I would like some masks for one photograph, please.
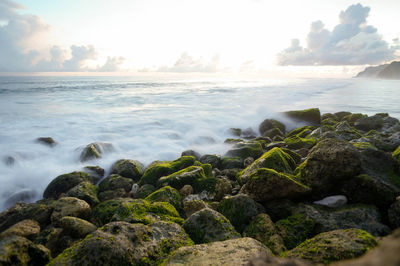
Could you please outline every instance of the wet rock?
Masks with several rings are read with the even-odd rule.
[[[194,198],[192,199],[184,200],[183,205],[183,209],[185,216],[186,217],[188,218],[190,216],[194,213],[205,208],[207,208],[209,207],[207,203],[206,203],[202,200]]]
[[[127,192],[131,192],[132,186],[134,182],[131,178],[127,178],[119,175],[117,174],[112,174],[101,181],[99,185],[99,192],[109,191],[111,190],[124,189],[126,193]]]
[[[211,164],[212,166],[212,168],[220,168],[221,158],[221,156],[213,154],[205,154],[200,158],[200,162],[204,164]]]
[[[133,160],[125,159],[121,159],[114,163],[112,167],[111,174],[117,174],[124,177],[133,179],[135,182],[139,181],[140,177],[142,176],[142,172],[144,167],[140,162]]]
[[[49,265],[144,265],[157,265],[172,252],[182,246],[192,244],[192,242],[180,226],[174,223],[158,222],[152,224],[148,226],[141,224],[132,224],[124,222],[114,222],[106,225],[92,233],[82,241],[75,244],[70,248],[66,250],[51,262]]]
[[[42,245],[37,245],[33,243],[29,240],[23,237],[17,236],[11,236],[0,241],[0,265],[8,266],[21,265],[45,265],[49,262],[50,258],[50,251]]]
[[[260,213],[262,214],[257,215],[243,231],[243,236],[251,237],[259,241],[271,250],[274,254],[278,255],[287,250],[284,245],[283,240],[279,234],[274,224],[268,215],[264,213]]]
[[[400,198],[399,196],[393,204],[392,204],[388,210],[388,217],[390,225],[394,228],[396,228],[400,227]]]
[[[94,206],[98,204],[100,202],[97,196],[98,191],[98,187],[88,182],[82,182],[77,185],[69,190],[65,195],[68,197],[73,197],[86,201],[90,206]]]
[[[259,126],[259,131],[261,135],[264,135],[267,131],[272,129],[277,128],[282,132],[285,132],[286,128],[284,124],[274,119],[265,119]]]
[[[33,240],[39,235],[40,231],[40,226],[38,222],[34,220],[27,219],[17,223],[12,226],[0,234],[0,239],[3,239],[14,235],[24,237],[28,239]]]
[[[62,217],[67,216],[77,217],[85,219],[87,219],[90,217],[91,211],[90,205],[86,202],[77,198],[71,197],[64,197],[52,203],[52,205],[51,205],[54,209],[51,218],[52,223],[56,225],[58,224]]]
[[[182,197],[183,198],[184,198],[192,194],[193,194],[194,191],[192,186],[190,185],[184,185],[179,191],[179,192]]]
[[[109,143],[94,142],[87,145],[83,150],[80,155],[80,161],[83,162],[102,157],[101,155],[106,152],[112,152],[114,149],[113,145]]]
[[[337,195],[335,196],[330,196],[322,199],[318,201],[313,202],[314,204],[321,205],[328,207],[333,208],[339,207],[344,205],[347,203],[347,199],[346,196],[341,195]]]
[[[166,260],[165,265],[217,265],[215,266],[224,265],[248,265],[249,261],[255,257],[272,256],[271,251],[262,244],[256,240],[251,238],[237,238],[239,239],[234,239],[206,244],[182,247],[175,252]]]
[[[193,150],[185,150],[187,151],[183,151],[181,155],[182,156],[192,156],[197,160],[199,161],[201,157],[201,154]]]
[[[105,171],[104,169],[98,166],[88,166],[84,167],[84,172],[88,173],[89,174],[93,177],[93,183],[96,184],[104,177]]]
[[[291,216],[290,216],[285,219],[280,220],[275,223],[276,228],[283,240],[284,245],[289,249],[292,249],[302,242],[311,237],[313,232],[314,226],[314,221],[308,218],[301,214],[296,214]]]
[[[297,122],[309,123],[311,125],[319,125],[321,121],[321,117],[320,110],[317,108],[311,108],[309,109],[292,111],[288,111],[283,113],[285,116]]]
[[[229,150],[225,155],[225,156],[230,157],[238,157],[243,160],[247,158],[247,157],[251,157],[255,159],[259,158],[263,153],[263,149],[261,144],[257,142],[240,142],[242,143],[237,143],[233,145],[232,149]]]
[[[146,197],[145,200],[146,200],[150,202],[167,202],[174,206],[177,210],[182,210],[182,200],[181,196],[177,190],[169,186],[165,186],[158,190],[157,190]]]
[[[146,185],[141,186],[134,195],[134,198],[139,198],[143,199],[147,197],[149,195],[155,191],[156,191],[156,188],[152,185],[148,184],[144,184]]]
[[[49,137],[40,137],[36,139],[36,142],[52,147],[58,144],[56,142],[53,138]]]
[[[376,246],[377,242],[373,236],[364,231],[352,228],[353,229],[338,230],[322,233],[311,239],[307,240],[289,252],[285,253],[285,257],[290,258],[300,258],[311,261],[315,263],[322,263],[327,264],[334,261],[353,258],[360,256],[370,249]]]
[[[65,233],[71,235],[72,237],[79,238],[83,238],[87,235],[93,232],[97,229],[97,227],[91,223],[85,220],[75,217],[67,216],[62,217],[59,222],[60,225],[63,229]]]
[[[92,176],[86,173],[82,172],[71,172],[73,173],[64,174],[57,177],[51,181],[51,182],[46,188],[43,194],[44,199],[45,198],[52,198],[56,199],[63,193],[65,193],[69,191],[69,190],[77,185],[82,182],[88,182],[93,183],[93,179]]]
[[[124,198],[129,197],[129,193],[128,193],[122,188],[118,188],[120,189],[109,190],[98,193],[98,197],[101,203],[108,200],[120,198]]]
[[[221,162],[221,169],[229,169],[242,168],[243,164],[243,160],[239,157],[222,157]]]
[[[231,224],[223,215],[215,211],[208,208],[205,208],[201,210],[194,213],[184,222],[183,227],[190,237],[195,243],[205,243],[217,241],[221,241],[240,237]]]
[[[384,124],[384,121],[382,117],[378,115],[373,115],[375,116],[368,117],[364,117],[359,119],[354,123],[354,127],[360,130],[367,132],[371,130],[378,130],[382,128]]]

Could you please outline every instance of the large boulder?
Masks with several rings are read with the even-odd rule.
[[[131,191],[134,181],[130,178],[124,177],[117,174],[113,174],[103,179],[99,185],[99,192],[103,192],[105,191],[121,189],[125,190],[125,192],[127,192]]]
[[[244,229],[250,222],[253,218],[263,211],[264,208],[259,204],[255,202],[252,198],[247,195],[243,194],[239,194],[234,196],[228,196],[224,198],[220,202],[217,207],[217,211],[224,215],[230,221],[237,231],[241,233]]]
[[[88,182],[93,183],[93,179],[92,176],[86,173],[82,172],[71,172],[73,173],[64,174],[59,176],[52,180],[48,186],[46,188],[43,194],[44,199],[45,198],[52,198],[56,199],[63,193],[65,193],[69,191],[69,190],[77,185],[82,182]]]
[[[68,197],[75,197],[85,201],[91,205],[92,207],[96,205],[100,202],[97,196],[98,191],[98,187],[89,182],[84,181],[80,183],[74,187],[69,190],[65,195]]]
[[[315,263],[322,263],[327,264],[333,261],[354,258],[360,256],[378,244],[375,238],[363,230],[352,228],[353,229],[338,230],[322,233],[311,239],[307,240],[295,248],[285,254],[285,257],[290,258],[300,258],[311,261]]]
[[[139,180],[142,175],[142,171],[144,167],[140,162],[133,160],[125,159],[121,159],[114,163],[112,167],[111,174],[117,174],[122,176],[125,177],[133,179],[136,183]]]
[[[258,142],[240,142],[235,144],[234,144],[232,148],[225,154],[225,156],[232,157],[238,157],[243,160],[247,158],[247,157],[251,157],[255,159],[259,158],[263,154],[263,150],[262,145]]]
[[[277,128],[283,132],[285,132],[286,128],[284,124],[274,119],[265,119],[259,126],[259,131],[261,135],[264,135],[265,132],[272,129]]]
[[[175,189],[169,186],[165,186],[147,196],[145,199],[146,200],[150,202],[167,202],[174,206],[177,210],[181,210],[182,208],[182,198],[179,192]]]
[[[311,109],[299,110],[291,111],[287,111],[283,113],[284,115],[285,116],[295,121],[295,122],[304,123],[312,125],[319,125],[321,122],[321,114],[319,109],[317,108],[309,108]]]
[[[180,226],[174,223],[158,222],[152,224],[148,226],[141,224],[132,224],[124,222],[112,222],[100,228],[81,241],[75,244],[50,262],[49,266],[56,265],[157,265],[172,252],[182,246],[194,244]]]
[[[292,249],[302,242],[311,237],[313,232],[314,226],[314,220],[307,218],[301,214],[297,214],[289,217],[285,219],[280,220],[275,223],[276,228],[283,240],[284,245],[289,249]]]
[[[97,229],[97,227],[91,223],[85,220],[75,217],[67,216],[63,216],[65,217],[61,218],[59,223],[61,227],[62,229],[63,227],[63,232],[76,238],[82,238],[91,233]]]
[[[310,193],[310,188],[303,184],[295,180],[294,177],[283,173],[279,173],[274,170],[266,168],[260,168],[253,173],[249,176],[247,181],[240,191],[242,193],[247,194],[256,201],[259,202],[264,203],[268,201],[276,199],[289,198],[294,198]]]
[[[41,245],[37,245],[25,238],[20,236],[11,236],[0,241],[0,265],[4,266],[25,265],[46,265],[49,261],[51,257],[48,249]]]
[[[248,265],[251,259],[258,257],[272,256],[271,251],[262,244],[256,240],[251,238],[239,238],[223,241],[221,241],[205,244],[183,247],[180,248],[175,252],[165,261],[165,265],[214,265],[218,266],[227,265]]]
[[[39,235],[40,231],[40,226],[38,222],[34,220],[28,219],[17,223],[12,226],[0,234],[0,239],[3,239],[7,237],[12,236],[14,235],[24,237],[33,240]]]
[[[374,115],[374,116],[367,117],[363,117],[357,120],[354,124],[355,128],[367,132],[371,130],[378,130],[382,128],[384,124],[384,118],[378,115]]]
[[[77,198],[71,197],[64,197],[52,203],[53,211],[52,215],[51,216],[51,220],[53,224],[58,225],[58,224],[62,217],[67,216],[78,217],[83,219],[87,219],[90,217],[91,211],[90,205],[86,202]]]
[[[243,236],[254,238],[262,243],[271,250],[274,254],[278,255],[285,251],[286,249],[282,238],[279,234],[277,229],[272,221],[268,215],[269,214],[262,213],[257,215],[243,231]]]
[[[240,237],[240,234],[238,234],[227,218],[221,214],[209,208],[205,208],[192,214],[188,219],[184,221],[183,227],[188,234],[194,242],[198,244],[219,241],[236,238]]]

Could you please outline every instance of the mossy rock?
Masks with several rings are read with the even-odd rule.
[[[254,173],[257,169],[264,168],[268,168],[273,169],[279,172],[290,174],[292,173],[296,166],[296,163],[290,155],[286,153],[281,149],[276,147],[265,153],[258,159],[253,163],[238,174],[239,180],[241,183],[245,183],[249,176]]]
[[[315,127],[311,126],[304,126],[293,130],[286,134],[287,139],[288,138],[293,136],[297,136],[303,138],[304,138],[308,135],[314,130],[315,130]]]
[[[221,162],[221,168],[224,169],[229,169],[242,168],[243,166],[243,160],[239,157],[222,157]]]
[[[110,190],[123,189],[127,192],[131,191],[134,182],[131,178],[127,178],[119,175],[117,174],[113,174],[103,179],[99,185],[99,192],[102,192]]]
[[[400,226],[400,197],[398,197],[394,202],[388,209],[388,216],[389,224],[390,224],[392,228],[399,228]]]
[[[253,218],[263,211],[264,208],[247,195],[243,194],[239,194],[234,196],[228,196],[222,199],[220,203],[218,204],[217,211],[224,215],[232,224],[239,233],[243,232],[244,228],[248,225]]]
[[[342,121],[344,118],[345,117],[352,114],[351,112],[345,111],[342,111],[334,113],[334,115],[337,119],[338,121]]]
[[[265,132],[264,131],[263,137],[267,137],[272,139],[277,136],[281,136],[282,137],[284,136],[284,132],[280,131],[282,130],[278,128],[273,128],[271,129],[270,129]]]
[[[114,199],[103,202],[97,205],[93,210],[92,216],[97,223],[101,225],[115,221],[124,221],[132,223],[138,223],[149,224],[161,220],[175,222],[179,224],[183,224],[183,219],[179,215],[176,209],[170,204],[166,202],[157,202],[151,203],[146,200],[125,198],[121,198],[117,199]]]
[[[80,161],[83,162],[88,161],[94,159],[101,158],[103,153],[113,151],[114,149],[113,145],[109,143],[94,142],[87,145],[82,151],[80,157]]]
[[[193,165],[196,161],[193,156],[183,156],[173,161],[156,161],[149,165],[143,174],[139,182],[139,185],[150,184],[155,185],[160,177],[169,175],[176,172]]]
[[[392,153],[392,157],[398,161],[400,164],[400,146]]]
[[[302,161],[302,156],[298,153],[290,149],[286,148],[281,148],[281,150],[287,154],[295,161],[296,165],[301,163]]]
[[[272,200],[276,199],[289,198],[295,198],[310,193],[310,188],[300,182],[296,181],[294,177],[286,174],[280,173],[272,169],[264,168],[260,168],[249,177],[247,183],[240,189],[241,193],[247,194],[255,200],[255,201],[263,203]]]
[[[183,210],[186,218],[190,217],[192,214],[202,209],[207,208],[210,206],[205,202],[196,198],[192,198],[190,199],[185,199],[183,203]]]
[[[53,202],[51,205],[54,209],[51,215],[51,220],[54,225],[58,225],[62,217],[67,216],[78,217],[84,219],[88,219],[91,214],[91,210],[90,206],[86,201],[73,197],[63,197]]]
[[[259,126],[259,131],[261,135],[264,135],[265,132],[269,130],[274,128],[278,128],[281,132],[285,132],[286,128],[284,124],[274,119],[265,119]]]
[[[228,151],[225,155],[225,156],[230,157],[238,157],[242,159],[243,160],[247,158],[247,157],[251,157],[255,159],[259,158],[263,154],[263,150],[262,145],[258,142],[245,142],[241,143],[238,143],[233,146],[232,149]]]
[[[309,109],[302,110],[288,111],[283,113],[285,116],[296,121],[300,122],[304,122],[311,123],[311,125],[319,125],[321,121],[321,114],[319,109],[317,108],[311,108]]]
[[[100,202],[97,196],[98,191],[98,187],[89,182],[84,181],[80,183],[74,187],[69,190],[66,194],[66,196],[71,197],[75,197],[85,201],[91,205],[91,206],[95,206],[96,205]]]
[[[64,174],[59,176],[52,180],[48,186],[46,188],[43,194],[44,199],[45,198],[52,198],[56,199],[63,193],[65,193],[69,191],[69,190],[77,185],[82,182],[88,182],[93,183],[93,179],[92,176],[86,173],[82,172],[71,172],[73,173]]]
[[[373,150],[377,150],[377,148],[369,142],[352,142],[353,146],[360,150],[366,150],[368,149]]]
[[[367,117],[367,115],[359,113],[353,113],[348,115],[347,115],[342,118],[342,121],[347,121],[350,125],[354,125],[355,122],[360,119],[363,118]]]
[[[91,233],[97,229],[97,227],[91,223],[85,220],[76,217],[66,216],[59,221],[60,225],[63,229],[63,233],[70,235],[75,238],[82,238]]]
[[[124,177],[133,179],[135,182],[139,180],[142,175],[142,171],[144,167],[140,162],[133,160],[125,159],[121,159],[114,163],[112,167],[111,174],[116,174],[120,175]]]
[[[283,242],[282,238],[279,234],[274,224],[268,215],[263,212],[255,217],[245,229],[243,232],[243,236],[250,237],[254,238],[262,243],[271,250],[274,254],[278,255],[287,250]]]
[[[146,184],[140,187],[139,188],[135,196],[136,196],[136,198],[144,199],[145,198],[149,195],[155,191],[156,191],[156,189],[153,185],[149,184]]]
[[[327,119],[323,119],[321,122],[321,126],[328,126],[335,127],[339,122],[337,120],[330,118],[325,118]]]
[[[206,179],[205,175],[204,170],[201,166],[191,166],[189,167],[181,170],[170,175],[164,176],[159,179],[156,186],[160,187],[165,186],[169,186],[173,187],[177,189],[181,189],[184,185],[192,185],[192,187],[195,187],[197,182],[198,182],[198,179]]]
[[[361,130],[367,132],[371,130],[378,130],[382,128],[384,124],[384,120],[381,116],[375,115],[374,116],[368,117],[364,117],[359,119],[354,123],[354,127],[359,130]]]
[[[221,161],[221,157],[220,155],[212,154],[205,154],[200,158],[200,162],[204,164],[209,164],[213,167],[211,168],[220,168],[221,164],[220,166]]]
[[[360,256],[378,244],[375,238],[363,230],[351,228],[353,229],[338,230],[322,233],[311,239],[307,240],[292,250],[284,254],[285,257],[292,258],[300,258],[309,260],[315,263],[322,263],[326,264],[335,261],[354,258]]]
[[[283,139],[285,142],[290,149],[298,149],[305,148],[309,149],[313,147],[317,142],[318,141],[314,138],[302,138],[298,136],[291,136],[293,137]]]
[[[165,186],[160,189],[157,190],[146,197],[145,200],[149,201],[150,202],[167,202],[174,206],[177,210],[182,210],[182,199],[180,194],[179,191],[169,186]]]
[[[49,266],[60,265],[158,265],[171,253],[180,247],[192,245],[193,243],[181,227],[177,224],[164,222],[157,222],[150,225],[136,224],[132,224],[124,222],[112,222],[100,228],[82,240],[66,250],[49,263]]]
[[[289,217],[285,219],[280,220],[275,223],[277,229],[282,238],[285,245],[288,249],[292,249],[302,242],[311,237],[313,232],[314,226],[314,221],[305,217],[305,216],[301,214],[297,214]]]
[[[33,240],[39,235],[40,231],[40,226],[38,222],[34,220],[28,219],[26,219],[15,224],[0,234],[0,240],[14,235],[24,237],[30,240]]]
[[[52,147],[56,145],[57,143],[53,138],[49,137],[40,137],[36,139],[36,142]]]
[[[217,241],[221,241],[240,237],[240,234],[236,232],[236,231],[227,218],[221,214],[215,211],[208,208],[206,208],[192,214],[188,219],[184,221],[183,227],[193,241],[197,244],[213,242]]]

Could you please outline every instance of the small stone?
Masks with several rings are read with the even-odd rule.
[[[324,198],[321,200],[313,202],[314,204],[321,205],[328,207],[333,208],[339,207],[345,205],[347,202],[348,201],[346,196],[342,195],[337,195],[335,196],[331,196]]]
[[[56,145],[57,144],[53,138],[49,137],[41,137],[37,139],[36,138],[36,142],[52,147]]]

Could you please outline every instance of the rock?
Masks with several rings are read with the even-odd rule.
[[[330,196],[318,201],[313,202],[314,204],[321,205],[332,208],[336,208],[345,205],[347,202],[347,197],[342,195],[338,195],[334,196]]]
[[[38,197],[37,193],[35,190],[28,188],[27,188],[17,191],[8,197],[4,203],[3,207],[8,208],[14,205],[18,202],[27,202],[34,201],[32,200]]]
[[[205,208],[207,208],[209,207],[207,203],[206,203],[202,200],[193,198],[193,199],[184,200],[183,205],[183,210],[185,214],[185,218],[186,216],[187,218],[193,214],[194,213]]]
[[[283,137],[285,134],[280,130],[282,129],[277,128],[274,128],[270,129],[265,132],[264,131],[263,137],[267,137],[272,139],[276,137],[277,136]]]
[[[242,130],[239,128],[231,128],[228,130],[228,134],[232,135],[233,136],[240,137],[241,133]]]
[[[381,216],[378,210],[375,206],[358,204],[351,205],[347,205],[333,209],[331,208],[315,205],[300,204],[297,208],[292,209],[292,213],[295,214],[299,213],[304,215],[305,217],[314,221],[314,233],[320,233],[338,229],[359,228],[375,236],[380,236],[387,235],[391,230],[381,222]]]
[[[42,245],[37,245],[33,243],[29,240],[23,237],[19,236],[11,236],[0,241],[0,265],[4,266],[25,265],[45,265],[49,262],[50,258],[50,251]]]
[[[336,120],[341,121],[345,118],[344,117],[348,116],[352,114],[353,113],[345,111],[342,111],[334,113],[334,115],[336,118]]]
[[[144,172],[139,182],[140,186],[147,184],[155,185],[160,177],[169,175],[193,165],[196,161],[193,156],[183,156],[171,162],[163,161],[156,161],[150,164]]]
[[[34,220],[27,219],[17,223],[12,226],[0,234],[0,239],[3,239],[14,235],[24,237],[28,239],[33,240],[39,235],[40,231],[40,226],[38,222]]]
[[[239,157],[222,157],[221,160],[221,169],[228,169],[243,168],[243,160]]]
[[[392,157],[400,163],[400,146],[392,153]]]
[[[121,159],[114,163],[112,167],[111,174],[117,174],[124,177],[133,179],[135,182],[139,181],[139,180],[142,175],[142,171],[144,167],[140,162],[132,160],[126,159]]]
[[[55,140],[53,138],[49,137],[40,137],[36,139],[36,142],[52,147],[56,145],[57,144]]]
[[[254,158],[250,157],[247,157],[243,162],[243,166],[246,168],[251,165],[255,161]]]
[[[225,155],[225,156],[230,157],[238,157],[243,160],[247,158],[247,157],[251,157],[255,159],[259,158],[263,154],[263,150],[262,145],[258,142],[252,142],[248,141],[250,142],[243,142],[234,144],[232,148]]]
[[[243,236],[250,237],[255,239],[259,241],[271,250],[274,254],[278,255],[287,250],[284,245],[283,240],[279,234],[274,224],[268,215],[264,213],[260,213],[262,214],[257,215],[243,231]]]
[[[217,265],[215,266],[224,265],[247,265],[254,257],[270,256],[272,255],[270,250],[256,240],[251,238],[238,238],[224,241],[198,245],[182,247],[175,252],[166,260],[165,265]]]
[[[156,190],[156,188],[154,186],[149,184],[146,184],[140,187],[139,188],[136,194],[134,194],[134,198],[140,198],[144,199],[145,198]]]
[[[392,228],[396,228],[400,227],[400,198],[399,196],[393,204],[392,204],[388,210],[388,216],[389,222],[392,227]]]
[[[220,203],[218,204],[217,211],[224,215],[231,223],[239,233],[243,232],[244,228],[249,224],[252,219],[264,210],[264,208],[247,195],[243,194],[232,196],[228,196],[222,199]]]
[[[179,192],[182,197],[183,198],[184,198],[192,194],[193,194],[194,191],[192,186],[190,185],[184,185],[179,191]]]
[[[248,265],[249,266],[311,266],[312,264],[306,261],[298,259],[292,259],[284,258],[269,256],[262,256],[264,257],[259,257],[252,259]]]
[[[146,197],[145,200],[149,201],[150,202],[167,202],[174,206],[177,210],[182,210],[182,198],[178,191],[175,189],[169,186],[165,186],[158,190],[157,190]]]
[[[11,226],[19,222],[27,219],[31,219],[36,221],[40,224],[41,228],[43,228],[50,224],[50,216],[53,210],[53,208],[44,203],[39,201],[39,202],[30,204],[24,203],[18,203],[12,207],[0,213],[0,232],[4,231]]]
[[[82,172],[71,172],[73,173],[64,174],[57,177],[51,181],[51,182],[46,188],[43,194],[44,199],[45,198],[52,198],[56,199],[63,193],[65,193],[80,183],[85,181],[88,182],[93,183],[93,179],[92,176],[86,173]]]
[[[266,150],[270,150],[277,147],[280,148],[286,146],[286,143],[283,141],[273,141],[273,142],[268,144],[265,148]]]
[[[382,117],[381,116],[373,115],[375,116],[367,117],[363,117],[359,119],[354,123],[354,127],[359,130],[363,130],[363,131],[367,132],[371,130],[378,130],[382,128],[384,124],[384,121]]]
[[[259,131],[261,135],[263,135],[269,130],[274,129],[272,128],[277,128],[283,132],[285,132],[286,128],[285,125],[278,121],[274,119],[265,119],[259,126]]]
[[[132,224],[124,222],[114,222],[105,225],[94,232],[81,241],[66,250],[52,261],[48,266],[61,265],[157,265],[172,252],[182,246],[189,245],[193,243],[179,225],[173,223],[159,222],[154,223],[148,226],[141,224]]]
[[[119,188],[119,189],[103,191],[103,192],[98,193],[98,197],[100,201],[101,202],[103,202],[112,199],[121,198],[125,198],[129,197],[129,193],[126,192],[123,188]]]
[[[83,238],[87,235],[93,232],[97,229],[97,227],[91,223],[85,220],[75,217],[68,216],[64,216],[64,217],[60,219],[59,223],[62,228],[63,228],[64,232],[76,238]]]
[[[193,150],[186,150],[182,152],[181,157],[184,156],[193,156],[195,159],[199,161],[201,157],[200,153],[197,152]]]
[[[82,151],[80,155],[80,161],[83,162],[102,157],[101,155],[106,152],[110,152],[114,150],[114,148],[112,144],[108,143],[95,142],[87,145]]]
[[[44,246],[48,249],[50,250],[52,256],[55,257],[65,249],[72,245],[73,241],[72,238],[63,234],[63,229],[61,228],[55,228],[51,226],[50,226],[46,229],[42,230],[38,237],[36,238],[34,242],[35,244],[39,244]]]
[[[400,249],[400,231],[396,230],[389,236],[383,239],[380,243],[378,247],[374,248],[369,251],[364,255],[356,259],[342,261],[331,264],[333,266],[374,266],[378,265],[393,266],[400,265],[400,256],[398,256]]]
[[[295,136],[299,136],[297,137],[303,138],[307,137],[312,131],[316,129],[315,127],[311,126],[304,126],[297,128],[293,130],[288,133],[287,133],[286,137],[289,138]]]
[[[99,204],[93,209],[92,217],[100,226],[110,222],[117,221],[123,221],[133,223],[140,223],[149,224],[158,221],[169,221],[179,223],[177,224],[182,224],[183,222],[175,208],[170,204],[166,202],[157,202],[151,203],[146,200],[126,198],[119,198],[106,201]]]
[[[275,170],[278,172],[290,174],[292,173],[296,166],[295,161],[286,153],[282,149],[278,148],[273,148],[264,154],[252,164],[241,172],[239,174],[239,180],[243,183],[245,183],[251,175],[261,168],[267,168]]]
[[[87,219],[90,217],[91,211],[90,205],[86,202],[77,198],[71,197],[63,197],[56,201],[51,204],[51,205],[54,209],[51,218],[52,223],[56,225],[58,224],[62,217],[67,216],[77,217],[85,219]]]
[[[319,125],[321,122],[321,117],[320,110],[317,108],[311,108],[309,109],[292,111],[288,111],[283,113],[285,116],[297,122],[305,122],[310,124],[311,125]]]
[[[337,186],[338,182],[351,178],[359,174],[361,170],[361,163],[360,154],[357,149],[347,142],[335,139],[324,139],[317,144],[310,152],[306,161],[296,169],[296,178],[305,184],[311,187],[313,192],[313,197],[322,197],[327,196],[332,193]]]
[[[223,215],[215,211],[208,208],[206,208],[192,214],[188,219],[184,221],[183,227],[193,241],[198,244],[201,243],[205,243],[217,241],[221,241],[240,237],[231,224]]]
[[[290,258],[300,258],[309,260],[315,263],[322,263],[327,264],[333,261],[354,258],[360,256],[370,249],[377,245],[375,238],[363,230],[352,228],[353,229],[338,230],[322,233],[311,239],[307,240],[289,252],[285,253],[285,257]]]
[[[221,158],[221,156],[213,154],[205,154],[200,158],[200,162],[204,164],[211,164],[212,166],[212,168],[220,168]]]
[[[247,128],[241,131],[241,137],[245,138],[246,139],[252,139],[256,138],[256,134],[257,135],[255,131],[250,127],[248,128]]]
[[[105,171],[104,169],[98,166],[85,166],[84,169],[85,172],[89,174],[93,177],[93,183],[96,184],[104,177]]]
[[[86,201],[90,206],[94,206],[98,204],[100,202],[97,196],[98,188],[98,187],[88,182],[82,182],[77,185],[69,190],[66,194],[67,197],[73,197]]]
[[[297,214],[288,217],[285,219],[280,220],[275,223],[276,228],[283,240],[284,245],[289,249],[292,249],[302,242],[311,237],[313,232],[314,226],[314,221],[305,217],[305,216],[301,214]]]
[[[309,149],[313,147],[317,142],[318,141],[314,138],[313,137],[309,138],[303,138],[296,136],[291,136],[293,137],[285,138],[284,140],[287,145],[290,149],[299,149],[304,148]]]
[[[134,181],[130,178],[123,177],[117,174],[112,174],[101,181],[99,185],[99,192],[102,192],[111,190],[122,189],[126,192],[130,192],[132,188]]]
[[[286,174],[279,173],[274,170],[266,168],[261,168],[249,176],[247,183],[242,187],[240,192],[248,195],[256,201],[259,202],[264,203],[271,200],[285,198],[295,198],[306,194],[310,192],[310,188],[304,185],[297,181],[292,177]]]
[[[10,167],[14,165],[15,165],[15,164],[17,161],[15,157],[11,156],[5,156],[4,158],[3,156],[3,161],[6,166],[10,166]]]

